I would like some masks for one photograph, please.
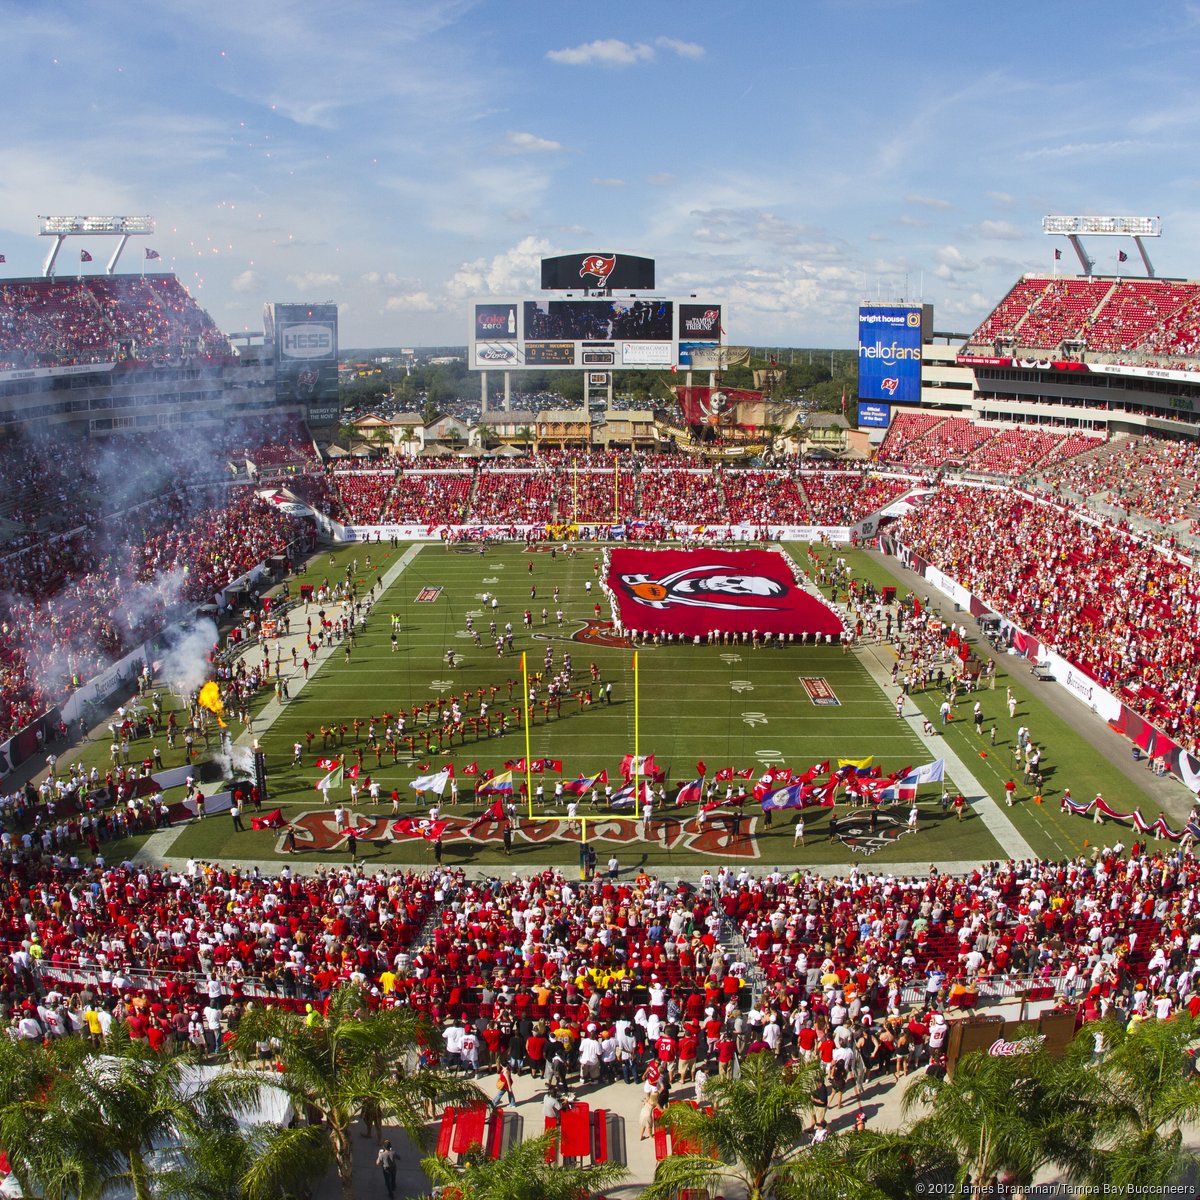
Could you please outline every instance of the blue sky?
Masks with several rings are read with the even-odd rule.
[[[91,2],[38,6],[0,1],[5,83],[4,171],[0,175],[0,277],[38,274],[47,243],[36,236],[38,213],[152,213],[159,229],[122,261],[138,270],[142,245],[152,245],[226,330],[260,329],[264,300],[337,301],[343,346],[464,342],[467,297],[535,290],[542,255],[579,250],[618,250],[657,258],[660,290],[723,299],[730,342],[851,346],[859,299],[907,295],[934,303],[937,328],[969,331],[1023,270],[1050,270],[1052,242],[1040,233],[1041,216],[1053,212],[1162,216],[1165,236],[1151,250],[1160,274],[1200,277],[1200,89],[1196,85],[1200,6],[1188,4],[981,4],[860,0],[767,2],[404,0],[376,3]],[[1113,271],[1118,245],[1097,239],[1090,248]],[[90,246],[100,268],[108,246]],[[73,248],[60,269],[77,270]]]

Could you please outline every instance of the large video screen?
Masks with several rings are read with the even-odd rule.
[[[526,341],[629,341],[670,342],[673,337],[673,303],[667,300],[641,299],[596,299],[592,300],[540,300],[524,302],[524,337]]]
[[[919,404],[921,397],[921,352],[923,325],[923,309],[918,306],[863,306],[859,312],[859,380],[858,391],[860,399],[898,403]]]

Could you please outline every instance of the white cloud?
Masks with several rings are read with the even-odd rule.
[[[664,36],[656,39],[656,45],[661,48],[672,52],[680,57],[693,60],[703,58],[706,52],[704,48],[698,44]]]
[[[654,187],[666,187],[672,185],[675,181],[676,177],[671,173],[667,172],[662,172],[649,175],[646,178],[646,183]]]
[[[1010,206],[1016,203],[1016,198],[1012,195],[1006,192],[1000,191],[987,191],[985,194],[986,198],[1001,206]]]
[[[506,147],[510,153],[554,153],[562,151],[565,147],[559,142],[554,140],[542,138],[528,132],[509,131],[506,135]]]
[[[1127,139],[1102,142],[1087,142],[1067,143],[1055,146],[1046,146],[1024,152],[1018,155],[1021,160],[1030,161],[1086,156],[1092,159],[1108,155],[1121,155],[1137,151],[1157,153],[1158,149],[1153,143],[1139,139]]]
[[[230,283],[231,290],[239,294],[245,294],[257,292],[263,286],[259,277],[253,269],[247,269],[234,277]]]
[[[460,299],[474,295],[489,294],[503,295],[516,293],[535,288],[540,280],[540,260],[553,252],[549,242],[529,235],[515,246],[489,260],[481,258],[461,265],[454,273],[446,287],[446,292],[451,298]]]
[[[625,186],[625,180],[618,178],[593,177],[591,181],[593,186],[608,188],[619,188]]]
[[[655,52],[653,47],[645,43],[632,44],[618,39],[601,39],[571,47],[547,52],[546,57],[551,61],[564,65],[595,65],[607,67],[626,67],[653,60]]]
[[[1005,220],[985,219],[978,225],[978,233],[980,237],[997,240],[1024,240],[1026,234],[1014,224]]]
[[[944,268],[949,271],[959,272],[964,271],[975,271],[979,265],[967,258],[957,246],[947,245],[938,249],[934,255],[935,260]],[[945,275],[939,275],[945,279]]]
[[[925,196],[920,194],[910,194],[905,197],[907,203],[937,210],[947,210],[953,207],[951,203],[943,199]]]
[[[387,312],[423,312],[428,313],[445,311],[447,304],[436,300],[425,291],[418,291],[412,293],[390,296],[386,301],[384,307]]]
[[[288,282],[299,292],[303,293],[334,289],[341,289],[342,283],[340,276],[333,274],[313,272],[298,274],[290,274],[286,277]]]
[[[660,49],[681,58],[694,61],[703,58],[706,53],[704,47],[696,43],[661,35],[651,44],[644,42],[631,43],[618,39],[600,39],[574,46],[547,52],[546,59],[564,65],[583,65],[620,68],[648,63],[656,59],[656,49]]]

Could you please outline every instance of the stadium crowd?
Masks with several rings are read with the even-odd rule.
[[[193,357],[227,358],[231,355],[228,341],[172,274],[144,276],[123,275],[28,280],[0,285],[0,369],[71,365],[128,360],[161,361],[168,358]]]
[[[926,498],[919,512],[902,518],[895,531],[899,540],[980,597],[987,604],[1076,665],[1196,755],[1200,737],[1200,663],[1195,653],[1200,621],[1190,562],[1165,549],[1136,540],[1127,532],[1084,519],[1072,508],[1032,500],[1020,493],[946,485]]]
[[[79,862],[84,818],[69,816],[40,832],[28,809],[19,816],[25,831],[7,837],[0,878],[7,900],[0,915],[0,1000],[14,1037],[86,1035],[123,1019],[131,1038],[215,1049],[250,999],[316,1009],[342,981],[368,988],[374,1003],[414,1005],[445,1026],[473,1033],[468,1047],[447,1036],[448,1065],[472,1071],[498,1062],[550,1078],[593,1067],[633,1083],[653,1060],[674,1078],[686,1080],[698,1065],[722,1072],[761,1043],[777,1054],[853,1064],[839,1049],[853,1044],[864,1061],[841,1084],[861,1087],[864,1074],[900,1073],[944,1049],[944,1013],[970,1008],[985,985],[1057,996],[1084,1018],[1159,1019],[1197,1002],[1195,956],[1200,947],[1200,868],[1191,853],[1133,845],[1066,862],[1010,862],[977,868],[969,877],[897,877],[854,870],[833,879],[798,871],[705,870],[695,886],[622,871],[615,857],[586,883],[571,883],[555,870],[508,880],[466,880],[460,871],[366,871],[348,865],[303,876],[190,861],[183,870]]]

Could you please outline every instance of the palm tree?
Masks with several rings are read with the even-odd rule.
[[[832,1149],[819,1148],[819,1154],[795,1154],[805,1139],[811,1096],[819,1067],[782,1065],[766,1051],[749,1055],[741,1065],[740,1077],[718,1077],[707,1082],[704,1109],[694,1109],[685,1104],[671,1104],[660,1120],[675,1135],[710,1152],[674,1155],[658,1164],[653,1183],[643,1193],[644,1200],[671,1200],[685,1189],[717,1190],[716,1185],[744,1192],[749,1200],[758,1200],[790,1192],[815,1197],[826,1195],[857,1196],[867,1192]]]
[[[969,1176],[978,1184],[1006,1174],[1018,1182],[1029,1182],[1038,1169],[1054,1158],[1056,1142],[1074,1118],[1069,1101],[1054,1079],[1057,1064],[1040,1048],[1030,1053],[997,1057],[978,1051],[960,1058],[952,1078],[919,1077],[908,1087],[901,1105],[907,1117],[929,1106],[907,1133],[914,1144],[935,1151],[949,1147],[957,1157],[957,1181],[961,1183]]]
[[[627,1173],[626,1168],[618,1163],[605,1163],[587,1167],[556,1166],[551,1151],[557,1135],[552,1132],[541,1137],[513,1145],[500,1159],[493,1160],[473,1155],[462,1168],[455,1167],[445,1159],[434,1156],[423,1159],[422,1167],[435,1184],[444,1186],[465,1200],[581,1200],[621,1181]]]
[[[311,1195],[313,1181],[321,1179],[328,1165],[319,1128],[312,1126],[283,1127],[263,1125],[246,1132],[230,1128],[211,1133],[176,1156],[171,1165],[161,1173],[158,1182],[158,1200],[242,1200],[247,1194],[284,1200]]]
[[[1078,1138],[1064,1164],[1072,1181],[1116,1193],[1128,1192],[1132,1184],[1163,1190],[1197,1167],[1196,1155],[1183,1149],[1183,1127],[1192,1123],[1200,1112],[1200,1091],[1195,1082],[1195,1066],[1188,1049],[1197,1034],[1194,1022],[1186,1011],[1164,1021],[1146,1020],[1127,1028],[1111,1019],[1085,1027],[1068,1050],[1064,1066],[1068,1088],[1090,1112],[1086,1137]],[[1104,1046],[1102,1061],[1094,1062],[1097,1044]]]
[[[237,1135],[236,1113],[247,1104],[248,1091],[236,1080],[197,1085],[188,1073],[189,1064],[183,1056],[155,1054],[142,1042],[133,1042],[120,1026],[99,1053],[77,1039],[60,1039],[45,1047],[5,1044],[0,1054],[0,1139],[25,1194],[55,1200],[94,1200],[115,1188],[127,1188],[136,1200],[153,1200],[170,1162],[164,1152],[181,1145],[195,1147],[216,1134]]]
[[[399,1124],[416,1144],[420,1144],[435,1106],[440,1103],[483,1104],[486,1097],[471,1083],[450,1077],[440,1070],[418,1068],[420,1047],[438,1048],[439,1036],[425,1014],[404,1006],[370,1012],[362,989],[348,984],[333,991],[322,1019],[270,1008],[253,1010],[242,1019],[233,1046],[250,1058],[256,1041],[276,1039],[281,1072],[271,1081],[288,1093],[298,1111],[319,1118],[320,1161],[336,1167],[345,1200],[354,1200],[352,1125],[359,1116]],[[308,1143],[280,1139],[264,1147],[245,1191],[252,1200],[264,1200],[281,1177],[287,1177],[289,1155],[313,1149]]]

